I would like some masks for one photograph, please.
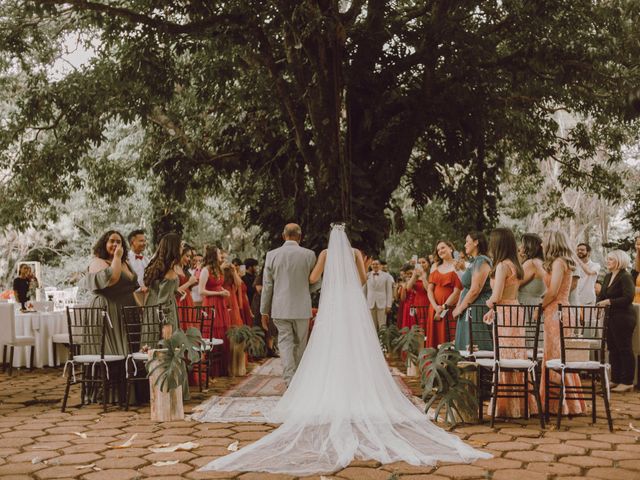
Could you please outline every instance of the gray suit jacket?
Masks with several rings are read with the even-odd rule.
[[[282,246],[267,253],[263,275],[263,285],[260,309],[261,314],[267,314],[276,319],[305,319],[311,317],[311,301],[309,283],[309,277],[316,261],[315,253],[311,250],[301,247],[294,241],[286,241]]]

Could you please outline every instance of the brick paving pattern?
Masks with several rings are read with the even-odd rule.
[[[147,478],[159,480],[182,479],[228,479],[256,480],[295,479],[291,476],[256,473],[197,472],[198,468],[213,459],[228,453],[227,446],[237,440],[241,447],[258,439],[273,429],[275,425],[248,423],[219,424],[184,421],[161,423],[149,421],[149,407],[133,408],[127,412],[112,407],[105,415],[97,405],[74,408],[79,402],[78,388],[73,388],[67,413],[59,412],[64,385],[60,369],[44,369],[32,373],[20,371],[12,377],[0,373],[0,477],[4,480],[39,479],[125,480]],[[403,463],[384,465],[371,461],[356,461],[347,468],[324,478],[362,480],[493,479],[523,480],[587,478],[612,480],[621,479],[640,480],[640,433],[630,428],[630,424],[640,429],[640,393],[612,394],[612,409],[615,425],[614,433],[608,432],[602,404],[598,404],[599,416],[597,425],[590,425],[590,415],[564,420],[560,432],[552,428],[541,431],[535,419],[496,423],[493,429],[486,425],[464,425],[452,431],[473,446],[493,453],[495,458],[468,465],[441,464],[437,467],[416,467]],[[194,399],[185,406],[186,412],[213,395],[218,395],[237,385],[242,379],[218,378],[207,393],[193,395]],[[199,443],[196,449],[171,453],[154,453],[148,448],[183,442]],[[115,448],[135,435],[129,448]],[[172,462],[163,466],[153,466],[157,462]],[[416,381],[408,383],[415,390],[418,386]]]

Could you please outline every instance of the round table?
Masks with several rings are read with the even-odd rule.
[[[55,366],[53,355],[53,349],[52,338],[54,334],[62,333],[66,333],[68,329],[65,312],[31,312],[29,313],[16,313],[15,318],[15,328],[16,336],[31,336],[35,337],[35,367],[40,368],[44,366]],[[29,349],[25,347],[15,347],[13,367],[27,367],[29,362],[28,355]]]

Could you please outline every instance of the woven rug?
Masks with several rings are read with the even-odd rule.
[[[194,408],[190,419],[195,421],[216,423],[235,422],[247,422],[266,423],[265,414],[271,411],[285,391],[286,386],[282,378],[282,365],[279,358],[272,358],[252,371],[245,380],[221,396],[214,396]],[[391,368],[392,375],[402,392],[419,408],[423,411],[425,405],[421,398],[414,396],[411,391],[401,379],[404,375],[395,368]]]

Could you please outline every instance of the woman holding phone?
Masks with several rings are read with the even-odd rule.
[[[407,282],[405,288],[407,298],[404,304],[404,308],[405,312],[403,320],[403,326],[411,327],[412,325],[417,324],[424,329],[426,325],[427,309],[429,302],[427,294],[429,267],[428,262],[423,258],[418,258],[413,269],[409,269],[410,274]],[[422,308],[412,309],[411,307],[424,307]]]

